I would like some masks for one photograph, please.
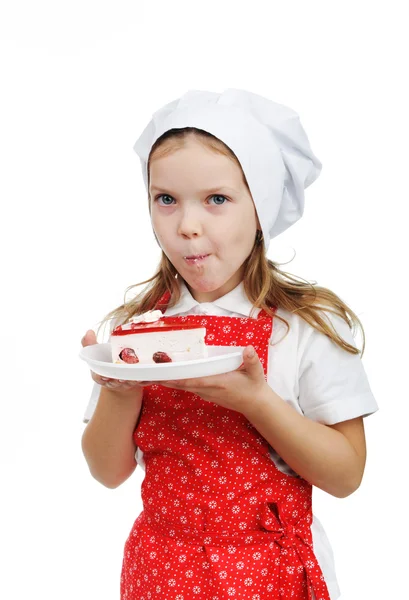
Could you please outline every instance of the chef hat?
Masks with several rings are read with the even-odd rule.
[[[323,166],[313,153],[297,113],[290,108],[248,91],[229,88],[222,93],[194,90],[188,92],[157,110],[133,147],[140,158],[145,186],[148,191],[147,161],[153,144],[165,132],[174,128],[195,127],[211,133],[223,142],[233,151],[240,163],[248,183],[263,232],[265,249],[267,251],[270,240],[284,231],[301,218],[304,210],[304,190],[318,178]]]

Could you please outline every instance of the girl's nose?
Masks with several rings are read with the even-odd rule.
[[[185,221],[181,223],[180,223],[178,231],[180,235],[184,235],[190,238],[193,237],[197,237],[201,235],[202,233],[202,228],[200,224],[199,223],[190,221],[190,222]]]
[[[180,217],[178,230],[180,235],[185,235],[189,237],[192,237],[201,235],[203,231],[203,215],[200,211],[200,208],[190,206],[187,210],[187,208],[181,212]]]

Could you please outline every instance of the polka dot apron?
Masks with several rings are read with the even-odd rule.
[[[268,443],[241,413],[204,400],[197,394],[165,387],[158,383],[144,389],[142,410],[132,438],[144,454],[145,476],[141,488],[143,510],[137,518],[125,543],[120,584],[121,600],[330,600],[329,592],[312,547],[312,486],[303,478],[281,472],[270,458]],[[274,320],[262,309],[257,318],[193,315],[172,318],[206,328],[205,344],[221,346],[255,346],[267,380],[268,347]],[[171,296],[168,291],[155,306],[164,310]]]

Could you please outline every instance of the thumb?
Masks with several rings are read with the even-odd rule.
[[[256,375],[261,367],[262,370],[262,366],[259,360],[259,358],[256,352],[252,346],[247,346],[244,351],[243,355],[244,361],[244,367],[251,375],[252,371]]]
[[[88,330],[84,336],[81,341],[82,346],[85,347],[87,346],[96,344],[97,342],[96,336],[94,331],[92,330]]]

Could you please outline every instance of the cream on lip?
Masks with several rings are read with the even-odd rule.
[[[208,255],[198,255],[190,258],[186,257],[184,257],[184,260],[189,264],[195,264],[203,261],[210,256],[210,254]]]
[[[183,257],[186,259],[190,259],[190,260],[194,259],[203,258],[207,256],[209,256],[209,254],[205,254],[201,255],[197,255],[187,256]]]

